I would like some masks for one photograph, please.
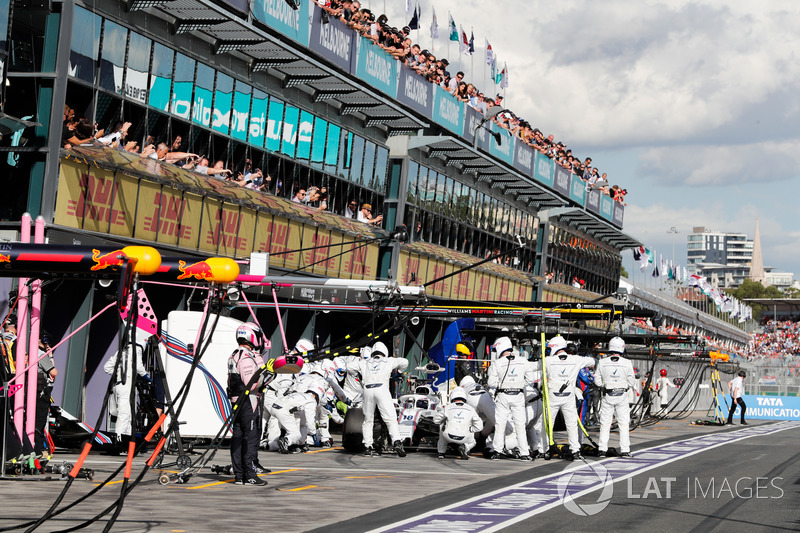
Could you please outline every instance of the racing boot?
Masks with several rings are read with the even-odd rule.
[[[523,461],[533,461],[534,459],[535,458],[531,455],[523,455],[525,456],[520,456],[519,459]]]
[[[366,447],[366,448],[363,455],[366,456],[371,457],[375,454],[374,453],[373,447],[369,446],[370,447]]]
[[[393,448],[397,455],[402,458],[406,456],[407,455],[400,440],[396,440],[393,445]]]
[[[584,457],[580,451],[579,451],[572,453],[572,460],[584,460]]]
[[[258,460],[257,459],[254,463],[254,468],[257,474],[266,474],[271,473],[271,470],[266,468],[262,466]]]
[[[281,454],[286,454],[290,453],[289,446],[288,438],[284,436],[279,438],[277,442],[279,450]]]
[[[629,452],[623,452],[619,454],[619,457],[624,458],[632,458],[633,456],[633,454]]]
[[[598,457],[603,458],[607,457],[607,452],[604,450],[600,450],[598,453]]]

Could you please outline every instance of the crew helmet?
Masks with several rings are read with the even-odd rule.
[[[371,357],[381,357],[379,356],[388,357],[389,355],[389,351],[386,345],[383,342],[379,341],[372,346],[371,353]]]
[[[246,343],[259,351],[263,346],[263,334],[260,328],[257,324],[248,322],[249,323],[243,323],[238,326],[236,332],[236,340],[239,345]]]
[[[471,342],[467,340],[463,340],[456,345],[456,354],[460,356],[465,356],[471,358],[474,350],[471,345]]]
[[[371,355],[372,349],[372,348],[368,346],[365,346],[360,349],[360,357],[363,359],[369,359]]]
[[[497,354],[498,358],[503,356],[505,352],[513,350],[513,345],[509,337],[504,336],[499,338],[495,340],[494,347]]]
[[[453,389],[450,394],[450,402],[453,403],[459,400],[465,402],[467,398],[467,393],[463,387],[460,386]]]
[[[666,377],[667,375],[667,371],[666,369],[662,369],[660,370],[660,374],[662,377]]]
[[[294,351],[303,355],[307,353],[315,350],[315,346],[310,340],[303,338],[299,339],[294,347]]]
[[[554,337],[549,341],[547,345],[550,349],[550,355],[556,355],[562,350],[566,349],[567,343],[563,337],[559,335],[559,336]]]
[[[608,346],[609,352],[613,352],[621,354],[625,352],[626,347],[626,343],[622,338],[617,336],[609,340]]]
[[[472,376],[468,375],[464,376],[459,384],[459,387],[464,389],[465,390],[474,388],[476,382],[475,380]]]

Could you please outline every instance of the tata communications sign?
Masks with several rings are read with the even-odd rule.
[[[745,420],[749,419],[770,420],[800,421],[800,397],[780,396],[767,396],[743,395],[742,397],[747,407],[745,415]],[[739,420],[741,417],[741,407],[737,406],[734,416],[734,420]]]

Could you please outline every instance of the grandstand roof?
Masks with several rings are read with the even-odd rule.
[[[800,298],[745,298],[744,301],[751,304],[758,304],[767,306],[780,312],[785,312],[800,311]]]

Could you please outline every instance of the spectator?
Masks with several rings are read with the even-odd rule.
[[[377,217],[373,217],[372,212],[372,208],[371,204],[363,203],[361,209],[357,215],[357,221],[373,225],[377,225],[381,223],[383,219],[382,215],[378,215]]]
[[[299,188],[291,200],[294,203],[303,203],[305,202],[306,190],[302,188]]]
[[[352,198],[346,207],[345,212],[345,217],[350,219],[355,218],[356,214],[358,205],[356,200]]]

